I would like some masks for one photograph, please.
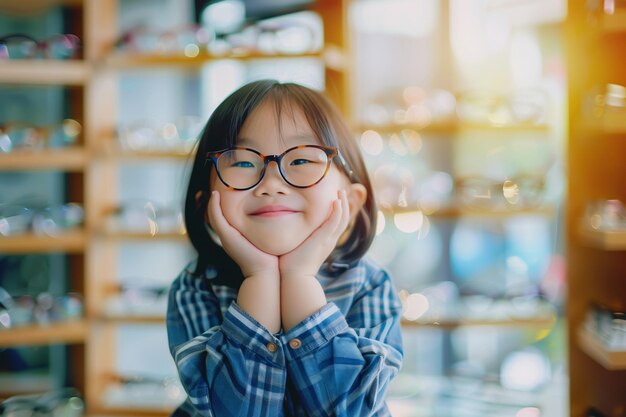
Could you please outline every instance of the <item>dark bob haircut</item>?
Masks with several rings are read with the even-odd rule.
[[[347,172],[341,163],[335,162],[353,183],[361,183],[367,190],[367,199],[357,216],[347,239],[337,246],[326,261],[325,268],[344,268],[355,263],[367,252],[375,235],[377,210],[369,177],[359,149],[351,131],[342,119],[339,112],[327,98],[315,90],[293,83],[283,83],[273,80],[260,80],[244,85],[229,96],[218,106],[209,119],[201,135],[196,151],[185,200],[185,225],[192,244],[198,253],[198,260],[194,274],[202,276],[207,268],[213,267],[225,284],[236,287],[243,278],[239,267],[211,237],[208,229],[206,213],[210,189],[210,171],[213,163],[206,160],[206,153],[236,146],[239,132],[248,116],[264,101],[269,100],[276,106],[277,115],[283,110],[299,109],[305,116],[312,129],[316,134],[320,144],[338,148],[352,173]]]

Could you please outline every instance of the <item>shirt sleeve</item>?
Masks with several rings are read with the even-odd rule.
[[[233,302],[225,312],[222,323],[218,299],[212,291],[201,283],[202,279],[184,272],[173,284],[170,290],[167,315],[167,328],[169,347],[175,362],[181,382],[188,396],[188,402],[203,416],[246,416],[259,415],[258,410],[263,410],[263,416],[275,416],[282,414],[286,375],[284,354],[279,340]]]
[[[403,356],[400,324],[401,304],[387,272],[380,271],[357,296],[348,314],[344,316],[335,304],[329,303],[321,309],[301,322],[282,336],[291,388],[297,395],[308,416],[372,416],[386,408],[385,396],[389,383],[399,372]]]

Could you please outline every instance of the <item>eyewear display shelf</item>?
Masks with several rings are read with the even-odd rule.
[[[0,171],[60,170],[68,173],[69,195],[85,205],[85,228],[53,237],[26,235],[0,238],[0,253],[64,252],[70,254],[72,279],[77,290],[84,294],[85,319],[46,326],[30,326],[0,333],[0,347],[61,343],[71,345],[69,368],[73,371],[73,385],[85,395],[86,415],[165,416],[171,413],[172,407],[147,408],[140,406],[108,407],[103,400],[103,394],[114,384],[117,328],[123,324],[139,324],[149,326],[164,326],[164,318],[149,316],[112,316],[104,313],[104,300],[118,291],[115,276],[119,243],[127,241],[178,240],[187,239],[183,234],[141,234],[106,230],[106,208],[115,206],[119,191],[116,187],[120,166],[125,161],[153,162],[188,159],[188,155],[172,152],[167,153],[122,151],[116,145],[118,76],[122,71],[158,67],[186,70],[197,68],[208,61],[224,59],[246,60],[316,57],[324,62],[327,94],[347,116],[349,107],[348,68],[346,25],[348,1],[320,0],[310,7],[321,16],[324,26],[324,46],[322,51],[310,54],[281,56],[252,54],[219,56],[201,55],[196,57],[123,55],[115,51],[114,45],[120,36],[117,19],[121,0],[30,0],[19,2],[0,0],[0,12],[22,15],[41,13],[52,7],[67,7],[77,19],[75,31],[82,41],[82,58],[64,61],[44,59],[0,62],[0,85],[55,85],[70,86],[80,93],[72,96],[72,105],[83,124],[83,143],[77,147],[0,155]]]
[[[90,67],[84,59],[57,61],[48,59],[36,60],[12,60],[2,59],[0,63],[0,85],[15,88],[37,86],[62,86],[68,89],[66,104],[70,117],[83,121],[83,100],[91,72]],[[66,382],[82,392],[86,389],[87,383],[84,373],[86,367],[85,350],[91,322],[86,318],[40,324],[23,325],[0,331],[0,350],[16,347],[33,347],[53,345],[66,345],[69,361],[66,365],[67,375]],[[84,185],[86,172],[89,161],[88,143],[84,139],[79,145],[62,149],[39,149],[35,151],[18,151],[0,154],[0,172],[33,171],[52,171],[64,173],[66,185],[66,200],[86,204]],[[55,236],[39,235],[31,232],[0,237],[0,255],[61,254],[67,257],[68,284],[72,292],[85,293],[85,258],[88,251],[89,227],[63,231]],[[52,384],[51,378],[28,375],[11,376],[0,392],[0,399],[15,394],[37,393],[39,389],[48,389]],[[61,2],[47,1],[34,1],[17,2],[0,0],[0,13],[32,14],[37,13]],[[70,28],[82,36],[82,25]]]
[[[584,416],[587,409],[593,407],[607,416],[623,415],[626,405],[626,349],[607,348],[596,335],[588,331],[584,326],[586,314],[592,302],[613,310],[624,311],[626,307],[626,232],[594,230],[583,222],[586,205],[593,201],[615,199],[626,201],[626,187],[623,180],[626,175],[626,119],[622,118],[618,127],[612,122],[609,130],[603,120],[589,124],[591,109],[585,106],[594,87],[609,83],[626,85],[626,62],[623,58],[623,52],[626,48],[626,20],[624,12],[618,7],[614,14],[590,14],[581,2],[570,0],[565,30],[567,43],[569,112],[568,177],[567,222],[568,322],[570,389],[570,412],[573,417]]]

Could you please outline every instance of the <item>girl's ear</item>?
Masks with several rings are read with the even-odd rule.
[[[362,207],[365,203],[367,198],[367,191],[366,187],[362,184],[358,183],[350,183],[346,189],[350,212],[350,221],[354,220]]]

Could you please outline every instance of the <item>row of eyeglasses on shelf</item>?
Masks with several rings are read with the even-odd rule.
[[[363,118],[368,126],[372,126],[405,125],[418,128],[425,128],[432,125],[444,125],[448,123],[457,123],[461,126],[482,125],[496,127],[550,125],[554,120],[553,99],[546,91],[538,88],[520,88],[509,91],[471,90],[455,93],[445,89],[429,89],[418,86],[408,86],[399,90],[388,90],[383,94],[366,101]],[[582,111],[586,119],[621,118],[622,122],[626,111],[626,87],[616,83],[604,83],[593,86],[586,94]]]
[[[322,45],[321,19],[312,13],[303,12],[276,18],[263,20],[226,31],[217,31],[209,25],[197,25],[191,24],[172,28],[168,30],[156,29],[144,26],[134,27],[122,33],[113,46],[117,52],[132,54],[159,55],[180,55],[188,57],[196,57],[202,53],[216,55],[248,54],[252,53],[265,54],[301,54],[319,51]],[[78,58],[82,43],[76,34],[57,34],[37,39],[24,33],[14,33],[0,36],[0,59],[36,59],[41,58],[62,60]]]
[[[0,286],[0,331],[30,325],[45,325],[78,319],[83,316],[83,299],[81,295],[77,293],[69,293],[61,295],[55,295],[45,292],[34,295],[25,295],[13,296],[4,288]]]
[[[79,227],[83,224],[85,216],[83,205],[71,203],[39,208],[25,206],[13,203],[0,204],[0,236],[19,236],[30,232],[39,236],[56,236]],[[123,202],[119,205],[107,210],[105,223],[106,231],[114,233],[149,233],[153,235],[161,233],[185,234],[181,203],[177,202],[166,204],[140,199],[134,199]]]
[[[125,151],[168,152],[187,154],[191,151],[204,125],[204,121],[196,116],[181,116],[170,122],[162,122],[152,118],[147,118],[130,123],[121,125],[117,130],[119,148]],[[0,125],[0,154],[23,151],[35,151],[46,149],[64,148],[78,145],[83,129],[82,124],[75,119],[65,119],[59,122],[43,125],[20,121],[10,121]]]
[[[186,396],[183,388],[177,377],[160,375],[133,375],[116,376],[111,378],[101,397],[102,404],[107,407],[138,408],[173,408],[182,403]],[[85,403],[81,392],[74,388],[62,388],[41,393],[12,396],[0,402],[0,417],[21,417],[44,416],[67,417],[81,417],[85,415]]]
[[[59,295],[54,295],[48,292],[42,292],[38,294],[12,295],[4,288],[0,286],[0,330],[6,330],[31,325],[45,325],[79,319],[84,315],[84,300],[81,294],[72,292]],[[168,292],[169,286],[164,284],[156,283],[152,280],[135,278],[122,278],[121,281],[128,281],[119,285],[111,294],[107,295],[103,305],[103,316],[112,318],[121,317],[141,317],[164,318],[166,313]]]
[[[594,303],[589,306],[587,310],[585,320],[583,325],[585,330],[597,337],[608,350],[613,350],[626,351],[626,312],[622,310],[613,309],[606,306]]]

